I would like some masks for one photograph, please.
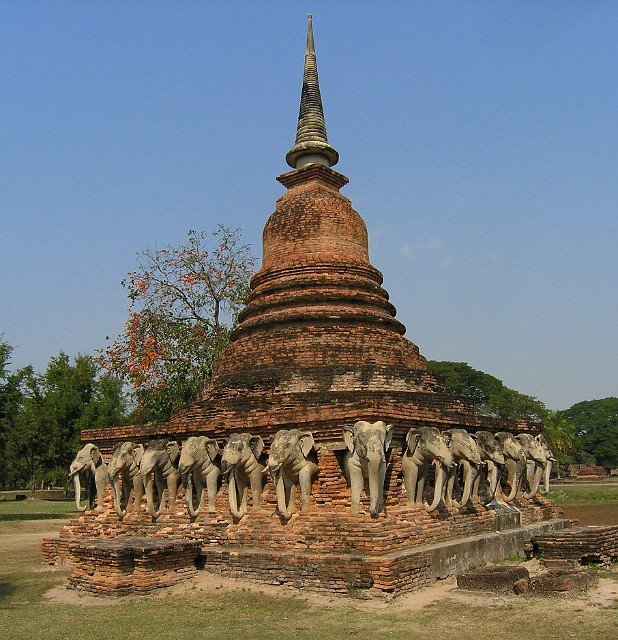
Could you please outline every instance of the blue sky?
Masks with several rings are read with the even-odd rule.
[[[0,249],[2,257],[0,331],[15,348],[12,368],[30,363],[41,371],[57,353],[92,353],[121,331],[129,301],[119,281],[135,266],[138,250],[182,243],[189,228],[212,230],[220,223],[243,229],[243,238],[261,254],[261,230],[283,189],[273,178],[288,169],[283,156],[293,144],[300,92],[307,13],[313,12],[320,79],[329,139],[342,158],[336,168],[351,179],[343,191],[368,224],[372,263],[383,272],[386,287],[410,338],[429,359],[465,361],[558,410],[584,400],[618,395],[618,179],[618,74],[618,8],[615,2],[502,2],[497,0],[425,2],[24,2],[4,2],[0,24],[0,88]]]

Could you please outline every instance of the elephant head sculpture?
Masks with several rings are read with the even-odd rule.
[[[115,448],[108,466],[108,470],[112,487],[112,493],[114,508],[118,516],[122,518],[126,515],[132,490],[133,492],[133,510],[138,511],[144,492],[144,483],[139,469],[144,449],[143,445],[127,441],[117,444]],[[122,485],[122,495],[119,486],[119,479]]]
[[[447,480],[454,465],[452,454],[442,433],[435,427],[420,427],[410,429],[407,434],[406,441],[407,447],[402,458],[402,471],[409,504],[418,507],[423,507],[428,512],[434,511],[444,499]],[[423,491],[428,468],[433,463],[436,468],[433,500],[431,504],[423,502]]]
[[[543,472],[543,480],[544,486],[541,493],[545,494],[549,493],[550,477],[553,465],[556,460],[543,434],[539,434],[536,438],[543,451],[546,458],[546,461]]]
[[[182,445],[178,469],[185,488],[185,497],[188,514],[193,517],[197,516],[203,509],[203,489],[207,488],[208,504],[208,510],[212,512],[216,511],[215,503],[219,480],[221,473],[219,457],[219,446],[216,440],[203,436],[189,437]],[[193,487],[195,487],[197,502],[197,509],[194,504]]]
[[[311,432],[293,429],[278,431],[274,437],[270,449],[267,465],[275,485],[278,509],[280,515],[287,519],[291,517],[295,500],[296,486],[300,484],[302,510],[306,510],[309,506],[312,482],[318,471],[315,455],[311,456],[313,450],[314,440]]]
[[[507,479],[510,489],[508,495],[503,495],[502,499],[508,503],[512,502],[521,486],[526,469],[526,455],[519,440],[509,432],[497,432],[495,436],[500,445],[501,451],[504,455],[507,472]]]
[[[383,495],[386,472],[386,454],[391,442],[393,431],[393,425],[387,425],[382,421],[378,421],[372,424],[365,421],[358,421],[351,427],[344,427],[343,434],[344,441],[348,449],[345,460],[345,466],[349,477],[351,488],[351,504],[353,513],[358,513],[360,509],[360,497],[364,484],[364,479],[368,479],[371,516],[376,517],[383,508]]]
[[[480,476],[482,464],[480,451],[476,442],[465,429],[453,428],[442,433],[453,457],[454,464],[449,474],[445,502],[447,506],[453,505],[459,508],[466,506],[473,494],[474,486]],[[461,503],[453,500],[453,490],[457,474],[458,465],[463,469],[463,493]]]
[[[83,475],[87,480],[87,492],[89,499],[89,505],[90,509],[94,509],[94,496],[96,490],[97,506],[97,510],[102,510],[106,486],[109,481],[109,476],[107,466],[103,461],[102,456],[98,447],[92,443],[88,443],[79,451],[70,466],[69,477],[73,480],[75,493],[75,499],[77,511],[81,512],[85,511],[87,507],[81,505],[81,486],[80,475]]]
[[[500,444],[493,433],[486,431],[478,431],[470,436],[476,441],[481,457],[486,469],[487,487],[484,498],[482,501],[484,505],[490,504],[494,500],[500,479],[505,463],[505,458],[502,452]],[[480,479],[480,475],[475,482],[473,494],[475,500],[478,500]]]
[[[177,469],[180,455],[180,448],[176,441],[167,441],[163,439],[157,439],[149,442],[142,456],[140,471],[144,484],[146,495],[148,513],[155,519],[164,511],[175,512],[175,504],[180,475]],[[157,496],[156,501],[158,506],[155,506],[155,486]],[[165,490],[167,490],[167,506],[165,499]]]
[[[252,436],[247,433],[235,434],[231,435],[226,441],[222,455],[221,468],[227,482],[231,515],[237,520],[246,514],[248,507],[248,488],[251,487],[253,507],[259,507],[261,502],[261,496],[263,485],[263,471],[265,467],[259,460],[264,448],[264,442],[260,436]]]
[[[528,433],[518,434],[517,439],[522,446],[526,459],[526,475],[529,491],[523,493],[523,497],[527,499],[533,498],[538,491],[541,479],[547,463],[547,456],[546,452],[537,438]]]

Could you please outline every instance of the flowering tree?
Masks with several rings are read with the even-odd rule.
[[[128,317],[123,334],[100,354],[98,362],[108,374],[120,377],[131,384],[137,407],[137,420],[168,420],[172,408],[193,400],[198,382],[209,377],[214,364],[229,341],[231,329],[249,292],[249,281],[253,271],[254,262],[249,246],[241,244],[239,229],[231,230],[220,225],[212,234],[189,230],[187,244],[155,250],[146,250],[138,254],[140,262],[136,271],[130,272],[122,284],[127,288],[130,301]]]

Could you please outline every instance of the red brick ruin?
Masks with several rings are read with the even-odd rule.
[[[267,455],[274,435],[281,429],[312,431],[318,474],[312,485],[309,509],[302,510],[298,494],[293,517],[284,519],[278,511],[272,479],[265,473],[262,500],[239,519],[231,516],[226,483],[220,483],[215,510],[191,518],[179,493],[175,511],[153,519],[142,507],[120,519],[113,510],[109,490],[101,511],[81,514],[61,531],[60,538],[45,542],[44,555],[49,562],[63,556],[74,562],[82,583],[89,539],[136,538],[197,540],[202,544],[198,562],[204,569],[232,576],[352,594],[361,590],[376,593],[409,591],[465,567],[465,563],[480,558],[498,559],[522,547],[534,532],[566,526],[558,509],[544,497],[516,498],[512,503],[486,507],[475,501],[459,508],[443,506],[430,513],[408,504],[401,471],[406,434],[413,427],[436,427],[441,431],[452,429],[538,433],[542,426],[475,415],[472,401],[446,394],[443,384],[431,375],[417,346],[403,336],[405,328],[395,317],[395,309],[382,285],[382,275],[369,261],[367,229],[361,217],[340,190],[349,179],[332,169],[339,155],[327,142],[310,22],[296,143],[285,158],[294,169],[276,178],[286,188],[264,228],[262,267],[251,281],[251,293],[230,343],[210,379],[203,383],[196,401],[175,411],[168,423],[83,431],[82,440],[96,444],[106,457],[119,442],[147,443],[156,437],[182,442],[190,436],[206,435],[222,444],[231,434],[244,433],[262,437]],[[393,424],[393,436],[388,452],[383,509],[375,518],[370,515],[368,497],[362,495],[360,514],[350,511],[350,488],[344,468],[345,445],[342,430],[361,420]],[[478,536],[473,548],[463,553],[458,539]],[[128,584],[104,569],[112,594],[115,583]],[[496,531],[511,531],[510,537],[497,541]],[[101,567],[103,553],[99,544],[95,555]]]

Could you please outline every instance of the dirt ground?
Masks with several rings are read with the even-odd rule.
[[[580,526],[602,525],[614,525],[618,524],[618,509],[616,505],[612,504],[599,505],[597,504],[589,505],[570,505],[562,507],[565,518],[577,520]]]
[[[394,598],[355,600],[350,603],[356,609],[370,611],[386,610],[395,612],[418,611],[434,602],[448,598],[455,602],[481,606],[507,606],[520,601],[522,596],[468,592],[457,589],[456,580],[454,576],[420,590]],[[195,580],[161,591],[160,597],[173,593],[181,593],[190,589],[202,591],[206,594],[217,590],[253,592],[271,595],[283,595],[300,599],[317,608],[341,606],[343,599],[331,595],[305,591],[283,586],[260,585],[245,581],[226,578],[201,571]],[[12,531],[5,524],[0,531],[0,545],[3,550],[21,554],[39,554],[42,538],[56,536],[64,521],[30,522],[28,533]],[[562,606],[577,608],[586,605],[605,607],[614,606],[618,603],[618,566],[613,571],[617,576],[601,578],[597,586],[584,595],[564,599]],[[61,586],[48,591],[45,597],[54,602],[86,606],[113,606],[126,601],[130,596],[123,598],[108,598],[85,595]],[[524,563],[532,576],[544,570],[535,559]],[[53,570],[42,566],[41,571]]]

